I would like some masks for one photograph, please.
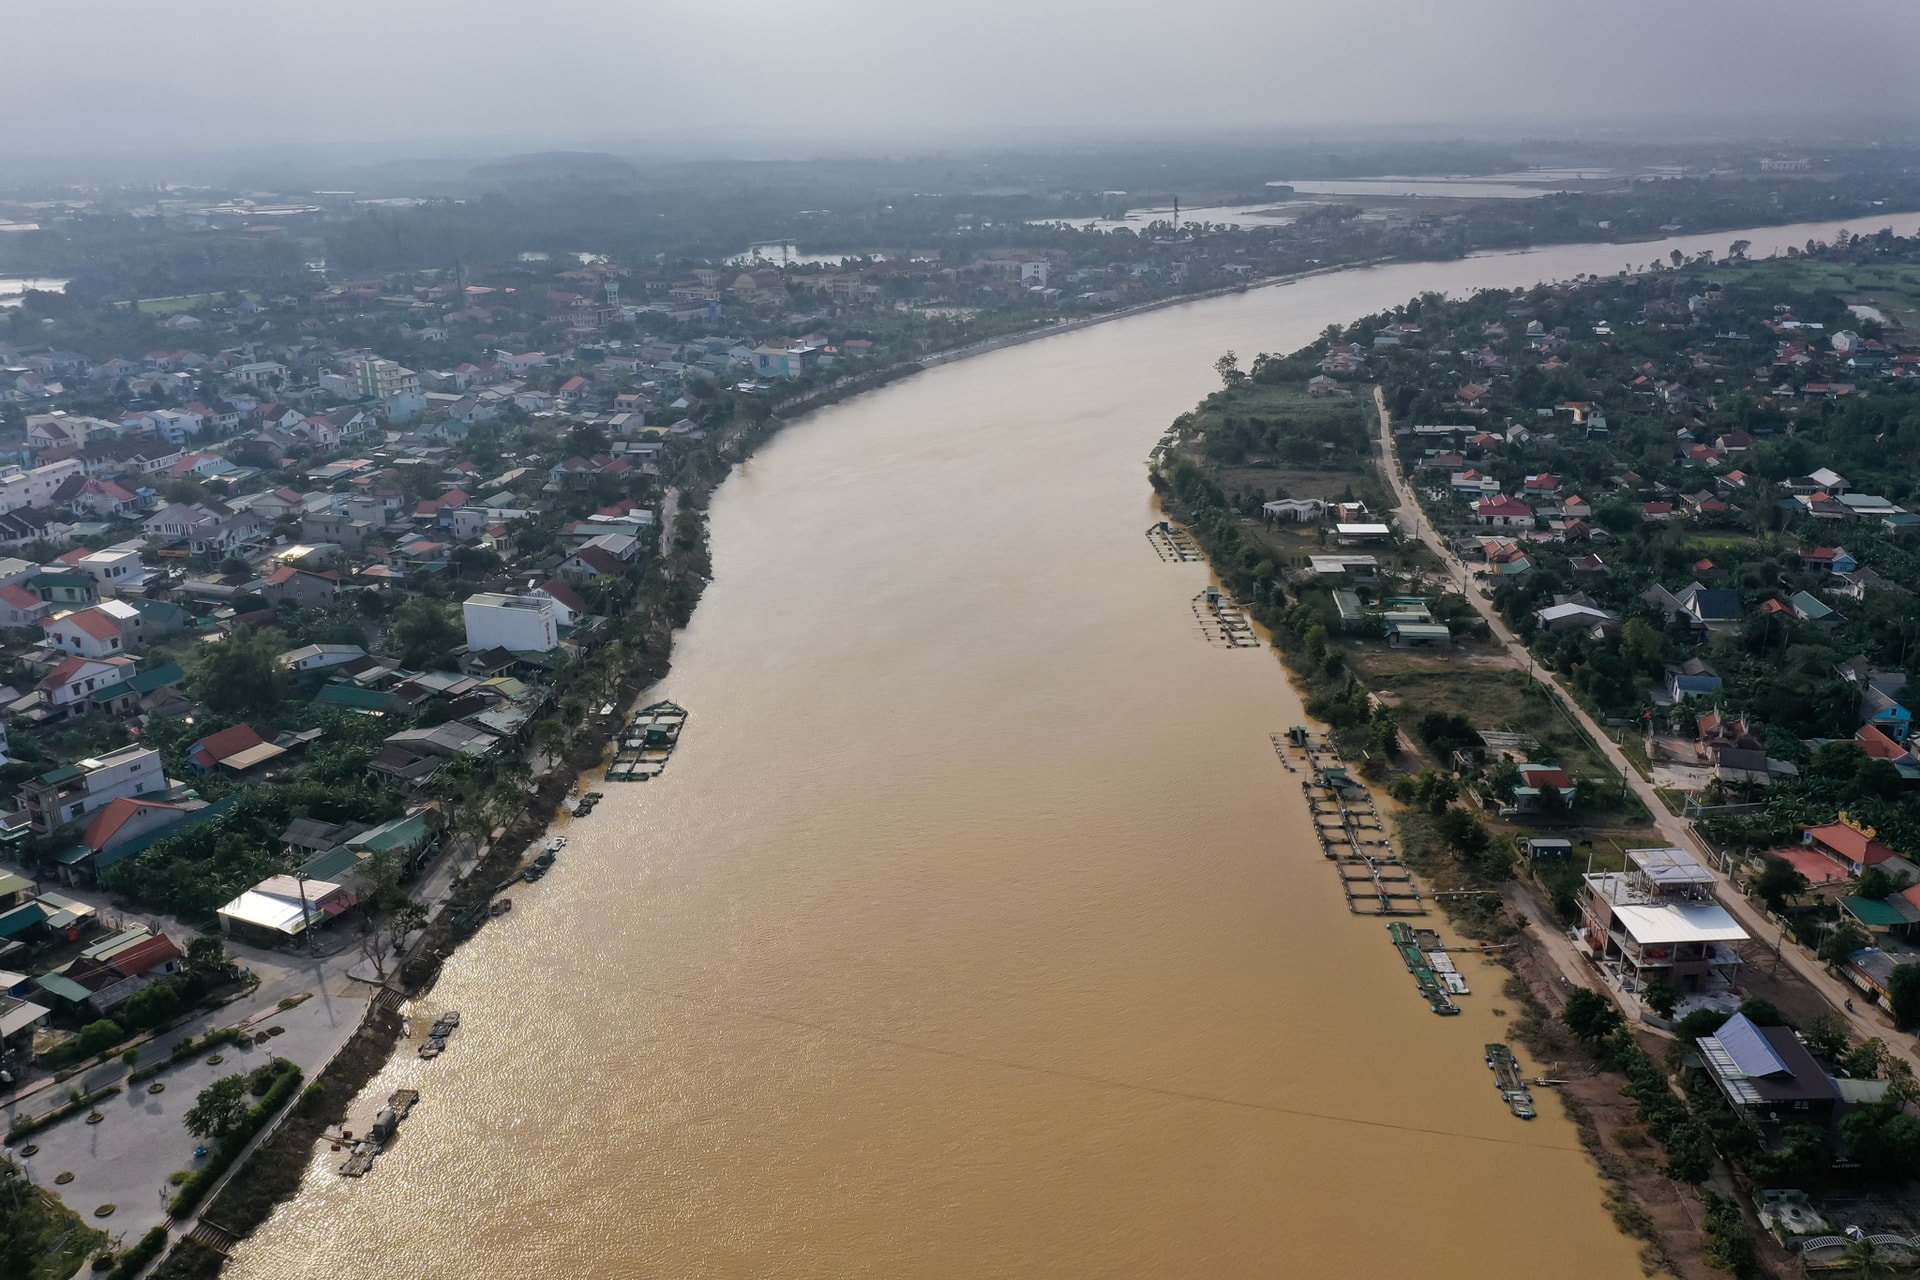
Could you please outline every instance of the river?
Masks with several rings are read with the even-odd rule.
[[[664,778],[609,791],[596,816],[572,825],[560,866],[450,961],[428,1005],[464,1013],[450,1052],[428,1065],[405,1046],[368,1091],[417,1086],[424,1098],[370,1178],[346,1181],[318,1155],[300,1194],[236,1251],[232,1273],[251,1280],[365,1274],[403,1276],[1244,1276],[1616,1279],[1638,1275],[1635,1247],[1612,1227],[1594,1171],[1549,1090],[1533,1124],[1510,1118],[1490,1085],[1480,1046],[1503,1032],[1497,974],[1470,962],[1461,1018],[1430,1015],[1376,920],[1351,918],[1266,735],[1302,718],[1298,700],[1269,652],[1212,648],[1198,635],[1188,601],[1207,582],[1202,566],[1161,563],[1142,535],[1153,515],[1142,459],[1169,421],[1208,390],[1218,353],[1295,349],[1324,328],[1424,292],[1560,278],[1748,238],[1760,254],[1834,229],[1803,226],[1359,270],[1148,313],[937,368],[793,424],[721,487],[711,508],[715,579],[682,637],[663,691],[693,714]]]

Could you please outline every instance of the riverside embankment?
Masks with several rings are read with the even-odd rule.
[[[1624,250],[1607,244],[1449,263],[1375,267],[1163,309],[932,370],[819,412],[783,431],[718,489],[709,510],[714,576],[658,690],[694,712],[671,769],[657,782],[617,789],[571,836],[559,868],[444,966],[434,998],[464,1012],[460,1043],[432,1065],[396,1056],[367,1088],[419,1087],[424,1099],[374,1177],[348,1182],[316,1159],[299,1194],[234,1253],[239,1276],[321,1276],[349,1255],[364,1267],[413,1275],[513,1274],[830,1275],[1236,1274],[1616,1277],[1636,1273],[1635,1249],[1606,1218],[1593,1169],[1549,1097],[1532,1126],[1511,1119],[1487,1084],[1478,1045],[1499,1035],[1489,974],[1457,1020],[1431,1016],[1375,922],[1350,918],[1266,734],[1301,718],[1298,701],[1270,654],[1208,646],[1188,607],[1204,568],[1160,562],[1142,535],[1153,517],[1141,460],[1168,423],[1206,391],[1218,353],[1296,348],[1326,326],[1422,293],[1618,269]],[[1759,251],[1823,232],[1804,227],[1742,233]]]

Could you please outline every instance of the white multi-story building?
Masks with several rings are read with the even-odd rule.
[[[558,624],[555,602],[547,596],[511,596],[494,593],[479,593],[468,598],[463,606],[468,648],[470,652],[499,648],[515,651],[548,652],[559,645]]]
[[[84,463],[77,458],[69,458],[26,471],[14,465],[0,468],[0,513],[47,506],[55,493],[67,479],[87,474]]]
[[[78,819],[82,815],[103,807],[115,799],[165,791],[169,786],[159,751],[131,745],[104,756],[85,760],[51,771],[21,785],[20,798],[34,831],[44,834]]]

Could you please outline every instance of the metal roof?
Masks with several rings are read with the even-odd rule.
[[[1712,885],[1715,880],[1712,871],[1701,864],[1685,851],[1677,848],[1627,850],[1627,856],[1648,879],[1661,886],[1674,886],[1692,884]]]
[[[1886,901],[1850,896],[1841,899],[1840,904],[1845,911],[1861,924],[1870,928],[1879,927],[1894,927],[1908,922],[1906,915]]]
[[[1693,903],[1669,903],[1660,905],[1610,904],[1610,910],[1626,929],[1635,942],[1641,945],[1666,945],[1700,942],[1737,942],[1746,940],[1749,935],[1724,908],[1715,904]]]

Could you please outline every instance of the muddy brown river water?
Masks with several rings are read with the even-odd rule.
[[[1158,311],[939,368],[794,423],[721,487],[711,508],[715,575],[660,690],[693,714],[664,778],[620,787],[570,835],[558,868],[452,959],[426,1008],[459,1007],[464,1023],[448,1054],[428,1065],[405,1045],[369,1092],[417,1086],[424,1098],[369,1178],[346,1181],[318,1156],[300,1194],[236,1251],[230,1273],[252,1280],[342,1276],[1220,1276],[1622,1279],[1639,1275],[1635,1249],[1606,1216],[1595,1172],[1549,1090],[1533,1123],[1512,1119],[1489,1084],[1480,1045],[1502,1034],[1498,975],[1471,959],[1461,1018],[1429,1014],[1377,920],[1351,917],[1313,838],[1296,776],[1282,769],[1266,736],[1303,716],[1271,653],[1210,647],[1188,605],[1208,579],[1203,565],[1162,563],[1142,535],[1154,515],[1142,459],[1168,423],[1210,389],[1217,354],[1293,350],[1325,327],[1424,293],[1570,277],[1749,238],[1756,255],[1833,229],[1802,226],[1359,270]]]

